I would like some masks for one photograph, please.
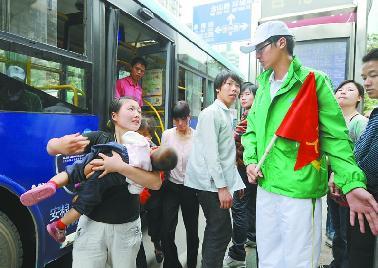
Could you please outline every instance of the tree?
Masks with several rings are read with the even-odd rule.
[[[374,99],[376,100],[371,99],[366,95],[365,94],[364,103],[364,108],[363,110],[364,114],[367,112],[371,111],[374,108],[378,106],[378,100]],[[378,48],[378,33],[368,34],[367,45],[367,51],[369,51],[374,48]]]

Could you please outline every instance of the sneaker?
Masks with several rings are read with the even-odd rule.
[[[66,231],[64,230],[59,229],[57,226],[57,221],[51,222],[53,223],[48,224],[46,228],[50,236],[59,243],[63,243],[65,241],[66,237]]]
[[[227,255],[223,261],[223,267],[226,268],[245,268],[246,266],[246,261],[240,261],[236,260],[231,257]]]
[[[247,240],[245,244],[245,248],[246,247],[256,248],[256,242],[252,240],[248,239]]]
[[[49,183],[45,183],[45,184],[35,187],[21,195],[20,198],[21,203],[25,206],[30,206],[34,205],[51,196],[55,194],[56,190],[55,186],[53,184]]]

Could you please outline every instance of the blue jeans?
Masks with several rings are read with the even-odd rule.
[[[327,197],[328,205],[328,209],[330,213],[334,230],[333,242],[332,251],[334,259],[331,264],[331,268],[349,268],[348,254],[347,239],[347,233],[349,221],[349,208],[341,206],[331,198]]]
[[[330,211],[331,209],[329,204],[329,200],[331,200],[327,195],[327,210],[326,227],[326,235],[328,239],[333,240],[333,239],[335,232],[335,231],[332,220],[331,211]]]
[[[246,173],[244,169],[238,169],[241,176],[246,186],[244,193],[244,197],[240,198],[239,192],[235,192],[233,198],[232,214],[233,222],[233,228],[232,237],[233,245],[229,249],[228,255],[232,258],[239,261],[244,261],[246,256],[246,252],[244,246],[246,242],[247,238],[252,241],[256,242],[256,197],[257,185],[251,184],[248,182]]]

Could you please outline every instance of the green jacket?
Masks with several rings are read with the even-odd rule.
[[[258,180],[259,185],[267,191],[295,198],[318,198],[327,194],[328,175],[326,157],[327,155],[335,175],[335,183],[345,194],[357,187],[366,188],[366,179],[364,174],[357,166],[352,152],[353,148],[341,110],[333,95],[332,86],[329,79],[324,73],[304,67],[295,56],[289,68],[287,76],[273,100],[271,100],[269,78],[273,69],[265,70],[258,78],[259,86],[254,103],[248,116],[247,132],[242,136],[242,144],[244,148],[243,160],[246,165],[256,163],[261,159],[266,148],[282,121],[309,72],[313,70],[316,79],[319,113],[320,167],[319,171],[310,164],[297,171],[294,170],[299,143],[279,137],[261,168],[264,177]]]

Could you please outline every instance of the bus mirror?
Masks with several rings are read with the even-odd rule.
[[[152,11],[146,8],[140,8],[138,11],[139,16],[140,16],[145,20],[150,20],[154,18],[154,15]]]

